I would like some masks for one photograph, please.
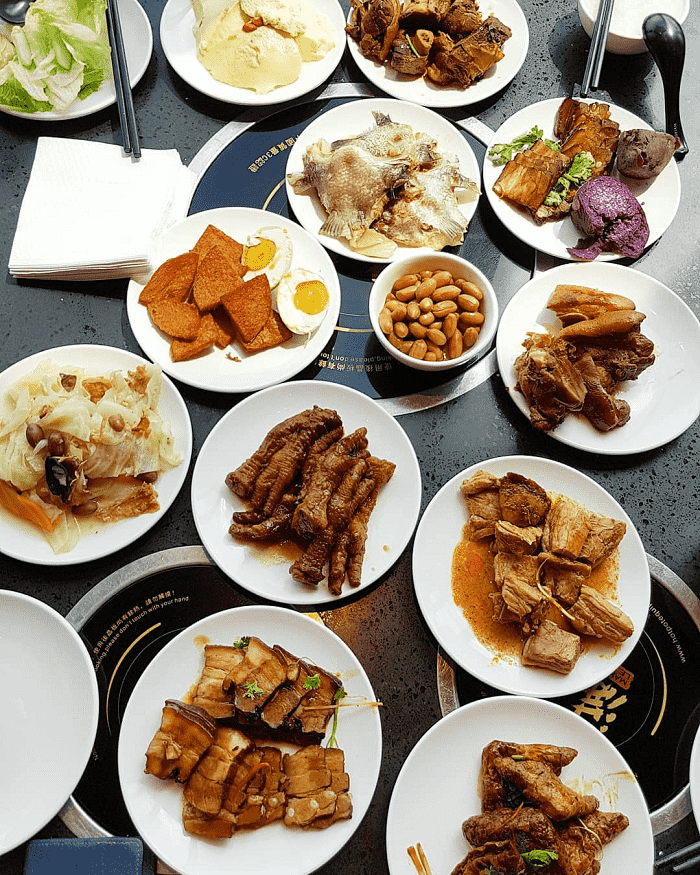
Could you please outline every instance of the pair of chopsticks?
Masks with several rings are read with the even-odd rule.
[[[582,97],[587,97],[590,90],[598,87],[608,35],[613,8],[614,0],[600,0],[591,39],[591,44],[580,92]]]
[[[130,154],[138,160],[141,156],[141,152],[132,97],[128,68],[121,27],[117,0],[107,0],[106,18],[111,51],[112,64],[116,96],[123,141],[123,149],[126,154]]]

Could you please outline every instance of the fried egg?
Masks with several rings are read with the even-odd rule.
[[[267,275],[271,290],[275,288],[290,269],[293,255],[292,241],[287,230],[279,227],[272,226],[260,228],[248,237],[241,259],[242,263],[249,269],[245,276],[246,280],[263,273]]]
[[[296,334],[309,334],[318,328],[325,316],[329,303],[330,296],[326,285],[318,275],[304,268],[296,268],[282,279],[277,290],[277,312],[289,330]]]

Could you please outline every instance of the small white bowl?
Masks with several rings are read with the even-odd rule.
[[[379,274],[372,287],[369,298],[369,315],[376,336],[382,346],[401,363],[418,370],[431,371],[441,371],[456,367],[477,359],[489,348],[495,335],[498,322],[498,303],[493,287],[485,275],[475,266],[461,257],[445,252],[436,252],[408,256],[391,263]],[[484,315],[484,320],[476,343],[458,358],[433,362],[413,358],[399,350],[390,343],[379,326],[379,314],[392,287],[399,278],[407,274],[417,273],[422,270],[448,270],[455,279],[460,278],[474,283],[480,288],[484,296],[479,309]]]
[[[97,731],[99,703],[98,683],[91,658],[80,636],[65,618],[43,602],[20,593],[0,589],[0,734],[3,751],[3,779],[0,783],[0,856],[33,836],[59,812],[77,785],[89,760]]]
[[[615,0],[612,13],[608,37],[605,50],[615,54],[640,54],[647,51],[642,32],[642,25],[647,16],[657,12],[663,12],[673,16],[681,25],[685,20],[689,12],[690,0],[664,0],[663,4],[655,3],[651,0]],[[578,11],[581,23],[588,36],[592,36],[599,0],[578,0]]]

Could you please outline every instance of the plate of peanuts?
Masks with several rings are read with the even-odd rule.
[[[372,287],[369,298],[369,316],[377,338],[382,346],[401,363],[420,370],[444,370],[473,362],[489,350],[494,339],[498,322],[498,302],[491,283],[479,269],[461,257],[445,252],[436,252],[405,257],[390,264],[379,274]]]

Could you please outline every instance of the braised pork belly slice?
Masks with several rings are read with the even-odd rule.
[[[494,567],[495,581],[509,610],[521,618],[532,612],[537,605],[542,601],[543,595],[537,587],[538,577],[539,560],[534,556],[518,556],[508,553],[498,553],[494,559]]]
[[[225,694],[233,697],[238,721],[245,716],[259,711],[278,687],[287,680],[287,664],[280,654],[256,637],[252,636],[246,639],[247,643],[238,649],[241,659],[232,665],[222,682],[222,687]]]
[[[319,746],[307,746],[292,754],[284,754],[283,767],[285,776],[284,789],[287,795],[287,806],[284,821],[286,826],[298,826],[306,828],[324,828],[339,820],[351,817],[352,807],[349,791],[349,777],[344,770],[344,753],[339,748],[323,748]]]
[[[547,763],[556,775],[577,756],[578,751],[573,748],[540,743],[530,743],[526,744],[499,740],[493,740],[481,750],[480,792],[482,803],[482,811],[492,811],[506,805],[506,791],[503,779],[495,764],[497,758],[508,757],[516,757],[521,760],[528,760]]]
[[[557,600],[565,605],[572,605],[579,596],[581,587],[591,574],[591,566],[583,562],[569,559],[550,553],[543,552],[539,554],[540,562],[540,578],[541,582]]]
[[[589,533],[588,515],[578,503],[569,497],[559,495],[555,500],[544,525],[542,537],[542,547],[545,551],[560,555],[570,559],[576,559],[579,555]]]
[[[216,815],[220,812],[232,768],[240,754],[251,746],[250,740],[237,730],[229,727],[218,726],[214,740],[190,775],[184,790],[184,799],[203,814]]]
[[[230,773],[229,782],[223,804],[225,816],[232,819],[237,829],[244,828],[255,829],[284,817],[286,797],[283,788],[284,775],[282,771],[282,754],[279,749],[269,746],[251,748],[241,756]]]
[[[507,552],[518,556],[533,555],[539,551],[542,533],[542,528],[535,526],[519,526],[504,520],[499,520],[495,526],[495,532],[494,549],[498,552]]]
[[[499,491],[499,496],[502,518],[518,526],[537,526],[543,524],[551,506],[551,501],[545,490],[533,480],[517,473],[509,472],[500,480]]]
[[[512,839],[502,841],[487,842],[483,845],[472,850],[465,857],[453,870],[451,875],[483,875],[483,873],[509,873],[509,875],[525,875],[528,871],[526,864],[517,847],[516,842]]]
[[[204,652],[204,666],[194,692],[193,703],[207,711],[211,716],[217,719],[227,719],[233,717],[236,711],[232,696],[228,695],[223,688],[223,681],[232,668],[243,660],[244,655],[238,647],[223,645],[205,645]]]
[[[611,641],[615,643],[621,643],[633,634],[634,628],[632,621],[616,604],[602,596],[599,592],[591,587],[583,585],[578,598],[571,606],[568,611],[573,627],[580,633]]]
[[[506,163],[493,186],[493,190],[497,196],[523,207],[533,213],[541,207],[545,199],[559,178],[571,163],[571,159],[560,152],[552,149],[539,139],[530,148],[516,154],[514,158]]]
[[[182,807],[182,816],[184,829],[188,834],[203,838],[216,839],[232,837],[235,827],[232,821],[216,815],[209,815],[202,812],[185,800]]]
[[[539,625],[534,634],[530,635],[525,642],[522,652],[522,664],[526,666],[545,668],[555,671],[561,674],[567,674],[573,669],[581,654],[582,646],[579,636],[565,630],[551,620],[545,619]]]
[[[204,753],[215,739],[216,723],[205,710],[194,705],[189,705],[177,700],[166,700],[162,713],[161,724],[149,745],[146,754],[146,765],[145,772],[162,779],[173,777],[182,782],[186,781]]]
[[[600,802],[594,795],[581,795],[563,783],[548,763],[531,760],[516,760],[509,756],[495,758],[494,767],[502,777],[516,786],[527,800],[535,804],[553,821],[563,821],[591,813],[597,810]]]
[[[330,720],[333,715],[337,696],[342,690],[342,684],[336,676],[313,664],[306,663],[306,667],[310,674],[308,687],[297,708],[288,717],[285,724],[291,736],[301,739],[300,743],[307,743],[315,741],[318,745],[323,740]]]

